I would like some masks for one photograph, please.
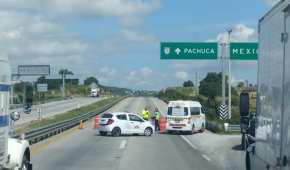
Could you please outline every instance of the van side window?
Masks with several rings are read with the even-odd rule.
[[[200,107],[191,107],[190,110],[191,115],[200,115]]]
[[[185,107],[184,110],[184,116],[187,116],[189,112],[187,107]]]

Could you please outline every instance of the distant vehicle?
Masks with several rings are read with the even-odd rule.
[[[189,132],[193,134],[198,131],[203,132],[205,129],[205,113],[200,103],[196,101],[185,101],[179,100],[181,101],[170,101],[168,105],[168,111],[166,117],[167,121],[166,126],[166,131],[170,133],[170,132],[174,131]]]
[[[99,91],[101,91],[97,88],[92,88],[90,94],[91,97],[99,97]]]
[[[253,117],[249,112],[249,95],[245,93],[241,94],[240,103],[241,124],[247,125],[244,136],[246,148],[246,170],[290,170],[290,164],[290,96],[290,44],[289,40],[290,26],[290,0],[283,0],[273,7],[259,22],[259,35],[258,80],[257,103],[257,113]]]
[[[32,165],[30,162],[31,158],[30,157],[30,152],[29,145],[28,141],[21,139],[17,139],[9,137],[9,133],[11,129],[10,119],[16,122],[20,117],[20,113],[14,112],[9,115],[9,98],[10,98],[9,94],[11,85],[10,82],[10,78],[11,74],[8,60],[6,56],[0,55],[0,169],[19,170],[32,170]]]
[[[125,134],[139,134],[147,136],[151,136],[153,134],[154,130],[153,131],[154,128],[152,124],[148,121],[146,121],[139,116],[139,115],[132,113],[127,113],[118,112],[114,113],[107,113],[102,115],[99,123],[100,125],[99,131],[102,136],[106,135],[109,133],[113,136],[119,136]]]
[[[30,114],[32,111],[32,104],[33,106],[32,102],[32,98],[27,98],[25,103],[23,107],[23,112],[26,114]]]

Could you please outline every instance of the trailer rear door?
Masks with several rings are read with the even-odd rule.
[[[265,167],[269,166],[273,169],[278,169],[277,162],[277,158],[279,158],[281,153],[281,130],[282,110],[283,88],[283,77],[284,59],[283,51],[284,47],[281,41],[281,34],[284,30],[284,16],[282,12],[282,3],[278,5],[260,21],[259,40],[259,51],[258,74],[258,83],[257,118],[256,137],[257,139],[256,144],[255,157],[252,170],[268,169]]]
[[[281,37],[281,39],[284,44],[285,65],[285,69],[284,90],[284,113],[283,118],[282,143],[282,150],[281,157],[282,169],[285,170],[289,170],[290,168],[290,139],[290,45],[289,41],[290,25],[290,1],[288,5],[283,11],[284,11],[284,24],[285,22],[284,28],[284,32]]]

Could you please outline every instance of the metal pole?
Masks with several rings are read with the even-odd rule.
[[[228,59],[227,57],[228,61],[228,106],[229,114],[229,118],[230,120],[232,116],[231,103],[231,63],[230,56],[231,58],[230,53],[231,55],[230,50],[230,45],[231,37],[232,29],[228,30]]]
[[[195,86],[196,90],[196,94],[199,95],[199,74],[200,73],[196,72],[195,84],[196,88]]]
[[[11,91],[10,104],[12,106],[14,106],[14,83],[12,80],[11,87]]]
[[[62,76],[62,97],[65,98],[65,75],[63,71]]]
[[[225,92],[225,50],[226,46],[223,42],[221,45],[222,50],[221,48],[221,60],[222,64],[221,62],[222,66],[222,104],[225,105],[226,101],[225,103],[226,98],[225,100],[226,97]]]

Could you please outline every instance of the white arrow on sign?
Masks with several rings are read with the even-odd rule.
[[[179,55],[181,51],[178,47],[175,51],[177,55]]]

